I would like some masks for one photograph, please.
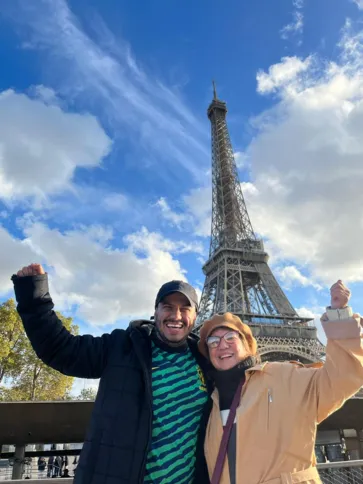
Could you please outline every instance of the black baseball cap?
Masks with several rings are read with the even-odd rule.
[[[189,284],[183,281],[174,280],[164,284],[159,290],[157,294],[155,304],[155,309],[158,305],[166,296],[176,292],[183,294],[187,298],[190,303],[190,305],[194,307],[198,312],[198,297],[196,292],[194,288]]]

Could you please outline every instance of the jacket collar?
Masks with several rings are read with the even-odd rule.
[[[147,353],[143,356],[149,360],[151,359],[151,340],[150,336],[155,327],[154,321],[148,320],[134,320],[129,323],[128,331],[136,337],[139,338],[141,337],[144,343],[147,347]],[[206,375],[211,367],[210,362],[200,353],[198,349],[198,345],[199,337],[192,332],[188,335],[187,341],[189,348],[195,359],[197,363],[200,367],[205,375]],[[213,388],[212,384],[206,377],[209,394],[212,392]]]
[[[246,370],[246,373],[250,373],[256,371],[263,372],[268,362],[263,362],[265,363],[258,364]]]
[[[268,362],[263,362],[265,363],[258,364],[246,370],[246,384],[253,372],[263,372]],[[219,389],[215,388],[211,396],[212,400],[219,406],[219,397],[218,390]]]

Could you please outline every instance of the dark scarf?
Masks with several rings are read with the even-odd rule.
[[[244,379],[246,370],[252,367],[256,364],[256,358],[252,357],[248,357],[237,365],[228,370],[222,371],[214,369],[210,371],[209,375],[214,382],[219,394],[220,406],[220,410],[225,410],[230,408],[232,403],[233,398],[241,379]]]
[[[151,334],[151,338],[154,344],[163,350],[169,353],[182,353],[187,351],[188,350],[188,346],[187,339],[184,340],[175,344],[169,343],[171,342],[166,342],[166,340],[162,338],[162,335],[158,330],[156,326],[155,327]]]

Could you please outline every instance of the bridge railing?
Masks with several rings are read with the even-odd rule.
[[[33,479],[25,480],[13,480],[10,482],[15,483],[25,483],[25,482],[33,484],[64,484],[68,483],[69,484],[73,483],[73,478],[54,478],[50,479],[46,478],[45,479],[41,479],[31,480]]]
[[[356,461],[349,461],[329,463],[319,464],[317,466],[321,480],[322,480],[323,484],[363,484],[363,460],[358,460]],[[44,478],[43,479],[19,480],[13,480],[14,483],[24,483],[26,482],[34,484],[69,484],[73,483],[73,478],[50,478],[52,479]]]
[[[320,464],[318,466],[319,474],[323,484],[363,484],[363,460],[358,460],[356,461],[352,461],[336,462]]]

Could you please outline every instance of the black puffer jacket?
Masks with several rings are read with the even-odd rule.
[[[75,484],[143,484],[146,459],[151,439],[152,415],[151,366],[151,351],[150,334],[154,326],[150,321],[134,321],[127,330],[115,329],[112,333],[96,337],[89,335],[73,336],[65,329],[53,310],[54,305],[49,294],[47,274],[29,277],[21,277],[13,276],[14,285],[18,308],[25,330],[38,357],[51,367],[67,375],[83,378],[100,378],[100,384],[91,420],[76,473]],[[197,338],[193,335],[188,338],[189,346],[201,368],[205,369],[206,361],[197,350]]]

